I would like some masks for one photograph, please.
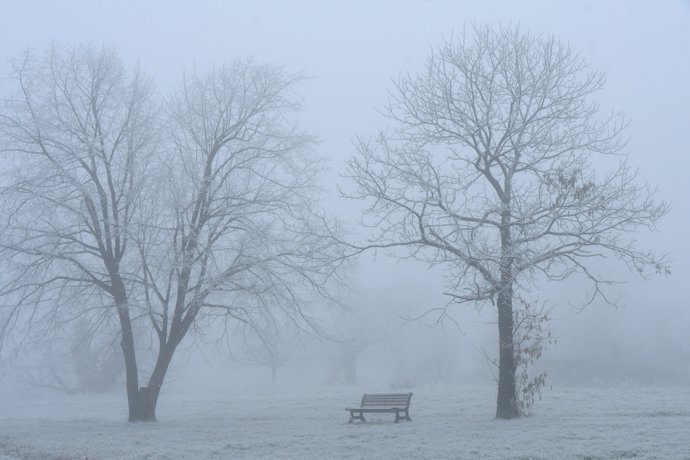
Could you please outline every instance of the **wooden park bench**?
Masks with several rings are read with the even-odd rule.
[[[396,413],[395,423],[402,419],[410,421],[409,412],[409,407],[412,393],[375,394],[367,394],[365,393],[362,398],[361,404],[359,408],[346,408],[345,410],[350,412],[350,419],[348,423],[352,423],[353,420],[360,420],[366,422],[363,413]],[[403,417],[400,413],[404,413]]]

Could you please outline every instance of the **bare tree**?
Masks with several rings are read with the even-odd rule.
[[[109,330],[104,330],[101,339],[94,333],[95,327],[82,318],[75,323],[72,334],[70,348],[70,356],[74,363],[75,372],[79,382],[80,390],[88,392],[103,392],[111,390],[120,383],[124,369],[122,365],[122,359],[116,341],[111,340],[118,335]]]
[[[153,115],[150,86],[137,72],[129,77],[114,50],[80,47],[67,50],[51,49],[42,59],[28,55],[14,67],[16,93],[3,101],[0,116],[0,152],[7,177],[1,190],[2,202],[3,237],[0,241],[0,257],[9,264],[0,291],[3,299],[0,337],[5,338],[11,326],[24,322],[30,326],[53,327],[83,314],[108,315],[116,312],[119,319],[122,349],[125,361],[130,420],[134,420],[138,393],[138,379],[129,301],[136,264],[136,251],[130,251],[129,237],[145,180],[148,160],[155,147]]]
[[[240,360],[244,362],[268,367],[271,372],[271,384],[276,385],[279,369],[289,361],[301,339],[299,335],[301,328],[290,321],[280,321],[272,316],[270,310],[255,322],[249,323],[244,322],[240,324],[242,335],[242,348]]]
[[[326,346],[329,369],[329,376],[327,380],[329,384],[345,383],[350,386],[358,383],[358,373],[359,361],[364,352],[376,345],[386,341],[390,334],[391,318],[386,315],[367,306],[358,305],[348,307],[339,312],[333,319],[332,330],[327,342],[323,342]]]
[[[293,88],[299,79],[287,76],[281,69],[241,60],[215,69],[206,75],[185,78],[176,95],[155,111],[148,85],[136,74],[130,78],[113,52],[85,47],[62,52],[52,49],[44,59],[27,58],[16,67],[17,95],[4,100],[0,118],[0,149],[7,166],[1,193],[4,198],[0,210],[4,225],[0,253],[7,268],[0,289],[2,298],[1,339],[22,323],[28,330],[49,329],[84,315],[95,318],[117,314],[124,357],[130,421],[153,420],[160,390],[175,351],[190,330],[201,333],[214,318],[253,323],[276,307],[296,321],[309,322],[303,299],[315,293],[326,294],[325,287],[345,263],[341,248],[317,205],[315,181],[319,163],[311,153],[312,139],[294,126],[290,118],[300,105]],[[157,357],[146,386],[141,388],[135,343],[148,339],[144,323],[158,340]]]
[[[604,75],[589,70],[582,56],[552,36],[537,36],[511,28],[477,27],[471,37],[454,37],[427,59],[424,72],[403,76],[397,81],[384,112],[393,127],[371,140],[358,140],[358,155],[349,162],[349,174],[357,188],[348,197],[369,201],[364,222],[377,230],[367,247],[391,248],[398,257],[410,257],[448,266],[452,281],[447,295],[453,300],[437,311],[441,320],[452,303],[494,304],[497,308],[499,336],[498,418],[517,418],[514,325],[514,300],[519,291],[543,280],[562,280],[576,274],[589,282],[588,304],[597,299],[612,302],[605,287],[615,281],[596,270],[596,260],[613,256],[640,273],[648,266],[658,271],[668,271],[661,260],[636,248],[631,233],[641,228],[653,228],[667,211],[667,204],[655,202],[653,191],[627,166],[623,134],[626,121],[614,115],[602,117],[594,96],[604,83]]]
[[[166,104],[169,121],[170,155],[161,156],[159,186],[148,195],[150,203],[138,241],[143,268],[141,278],[147,315],[158,338],[159,354],[142,401],[142,419],[154,420],[158,396],[175,349],[190,330],[218,317],[258,326],[275,309],[297,322],[310,322],[303,307],[306,298],[316,293],[325,294],[325,284],[336,275],[343,263],[341,246],[330,236],[325,217],[317,209],[314,199],[318,161],[310,152],[313,143],[310,137],[295,127],[289,116],[301,107],[294,91],[298,78],[288,76],[280,68],[255,64],[250,61],[237,61],[232,64],[215,68],[207,74],[186,76],[177,93]]]
[[[111,390],[121,383],[121,377],[124,372],[121,351],[117,340],[118,334],[106,330],[101,334],[95,334],[95,329],[106,329],[90,324],[83,316],[65,328],[57,328],[44,334],[40,339],[31,340],[31,350],[22,351],[25,363],[32,363],[22,366],[22,379],[27,389],[44,388],[66,393],[103,392]]]

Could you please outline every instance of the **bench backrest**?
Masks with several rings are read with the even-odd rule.
[[[361,408],[370,407],[395,408],[408,409],[412,395],[412,393],[392,393],[390,394],[364,394],[362,398],[361,404]]]

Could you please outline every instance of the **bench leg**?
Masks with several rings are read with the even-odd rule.
[[[401,417],[400,414],[400,412],[396,412],[396,414],[395,423],[399,423],[400,420],[404,420],[403,419],[411,422],[412,421],[410,417],[409,416],[409,409],[408,411],[404,411],[405,413],[405,415]]]
[[[364,417],[362,412],[359,413],[359,415],[354,415],[354,412],[356,411],[350,411],[350,418],[348,423],[352,423],[354,419],[355,420],[361,420],[362,422],[366,422],[366,420]]]

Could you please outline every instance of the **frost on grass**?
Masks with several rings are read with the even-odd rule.
[[[347,387],[332,389],[316,386],[298,391],[249,389],[242,391],[186,392],[173,388],[166,395],[165,413],[161,423],[127,423],[120,395],[64,395],[58,402],[53,395],[26,400],[3,397],[3,416],[0,422],[0,459],[69,458],[109,459],[254,458],[520,458],[541,459],[680,458],[687,453],[687,427],[690,423],[690,395],[685,388],[624,385],[609,387],[555,387],[548,398],[538,405],[532,417],[509,421],[498,421],[487,416],[492,407],[493,386],[417,386],[411,409],[412,423],[394,424],[388,414],[372,415],[366,424],[350,424],[343,408],[356,402],[363,392],[384,389]]]

